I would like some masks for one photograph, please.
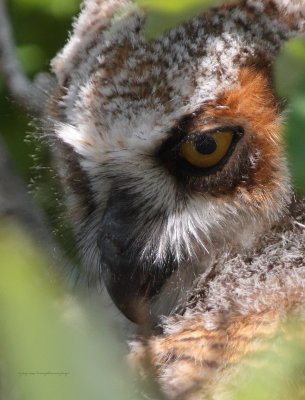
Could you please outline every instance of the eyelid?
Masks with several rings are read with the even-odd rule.
[[[242,137],[244,133],[244,131],[242,127],[238,126],[222,126],[213,129],[209,129],[204,131],[199,131],[191,133],[183,137],[183,139],[177,144],[180,145],[184,143],[184,142],[191,141],[201,136],[209,134],[213,134],[218,133],[231,131],[238,137]]]

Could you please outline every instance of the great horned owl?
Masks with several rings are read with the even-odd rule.
[[[304,303],[305,263],[304,200],[295,198],[292,190],[282,140],[282,111],[272,86],[272,64],[285,40],[305,31],[305,4],[303,0],[244,0],[223,5],[178,26],[154,41],[148,43],[144,34],[145,15],[130,0],[86,0],[68,43],[52,64],[59,83],[49,102],[48,123],[67,200],[67,207],[77,238],[89,281],[98,283],[103,281],[115,304],[130,319],[141,324],[148,321],[160,330],[144,346],[137,344],[133,359],[140,359],[148,350],[165,392],[177,398],[189,398],[199,389],[203,399],[216,381],[221,381],[234,362],[253,349],[258,336],[270,335],[290,311],[299,311]]]

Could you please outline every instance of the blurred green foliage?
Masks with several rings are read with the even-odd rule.
[[[133,387],[135,379],[130,373],[124,360],[123,349],[110,331],[110,323],[104,312],[101,318],[100,308],[81,305],[75,296],[72,298],[53,273],[50,264],[24,232],[15,226],[1,221],[0,236],[1,269],[0,292],[0,319],[1,323],[0,336],[0,346],[1,374],[5,373],[6,387],[0,389],[0,398],[11,399],[12,391],[19,394],[16,398],[24,400],[72,400],[97,399],[136,400],[137,396]]]
[[[205,11],[212,6],[219,4],[226,0],[177,0],[173,1],[155,0],[136,0],[139,6],[146,10],[147,14],[148,14],[146,24],[146,35],[147,39],[154,39],[168,30],[182,22]]]
[[[284,46],[280,55],[275,65],[275,82],[279,95],[286,99],[288,109],[288,113],[286,119],[286,141],[288,153],[290,169],[293,177],[295,186],[297,190],[305,193],[305,39],[293,39]]]
[[[26,10],[31,9],[40,11],[45,13],[51,16],[62,18],[67,16],[69,17],[78,10],[79,6],[79,0],[64,0],[66,1],[58,0],[12,0],[15,6],[21,9]]]
[[[246,361],[243,369],[236,378],[236,382],[239,382],[236,388],[233,399],[236,400],[303,400],[305,395],[305,354],[304,331],[304,326],[299,321],[291,320],[282,327],[282,331],[269,341],[265,351],[253,355]]]
[[[31,79],[38,73],[50,70],[49,66],[50,61],[63,46],[68,38],[68,33],[71,28],[73,18],[77,15],[80,5],[80,0],[8,0],[7,4],[12,23],[17,46],[17,52],[26,73]],[[63,236],[61,239],[65,245],[70,247],[70,234],[66,232],[66,228],[61,228],[61,222],[58,217],[59,209],[57,198],[58,197],[56,183],[51,179],[53,175],[49,168],[50,163],[48,152],[36,138],[36,131],[40,129],[31,116],[26,115],[10,98],[4,87],[0,77],[0,133],[4,138],[14,161],[20,173],[31,186],[33,193],[46,212],[53,228]]]
[[[17,45],[17,51],[26,72],[31,77],[42,71],[49,71],[49,62],[63,45],[67,39],[67,33],[71,27],[71,19],[78,12],[80,0],[9,0],[7,3],[11,18]],[[28,182],[35,174],[31,169],[33,162],[31,156],[34,152],[35,143],[28,143],[25,145],[23,139],[28,132],[33,132],[33,127],[28,126],[32,121],[31,117],[26,116],[9,98],[1,83],[1,76],[0,79],[0,131],[7,143],[18,168]]]

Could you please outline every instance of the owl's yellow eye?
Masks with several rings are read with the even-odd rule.
[[[180,157],[185,160],[190,164],[195,167],[200,168],[210,168],[216,166],[225,156],[230,148],[233,141],[234,135],[233,131],[215,131],[217,132],[209,133],[205,134],[186,142],[181,145],[180,150]]]

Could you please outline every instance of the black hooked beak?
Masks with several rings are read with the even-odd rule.
[[[101,254],[101,272],[106,287],[109,294],[116,305],[124,315],[132,321],[137,323],[152,322],[157,318],[152,314],[150,308],[150,299],[159,293],[162,287],[168,278],[176,268],[175,263],[170,259],[162,263],[162,265],[157,265],[151,261],[141,259],[141,251],[146,244],[134,235],[137,216],[136,210],[129,204],[135,204],[135,200],[131,195],[121,191],[113,191],[110,197],[103,217],[98,240],[98,244]],[[142,233],[141,238],[146,237]]]

